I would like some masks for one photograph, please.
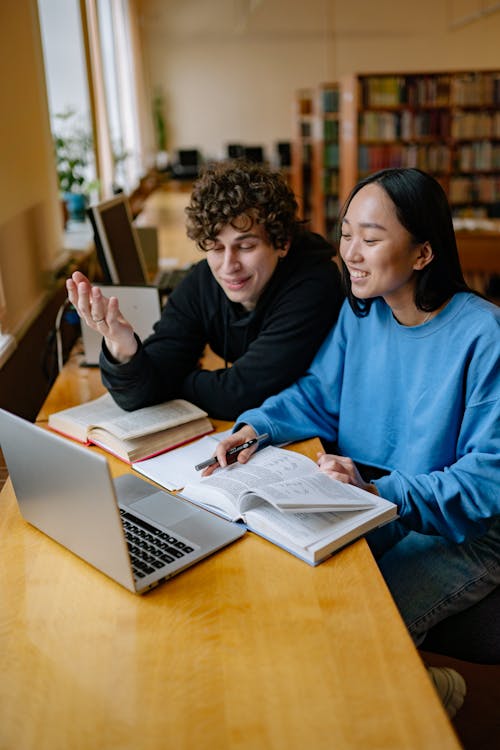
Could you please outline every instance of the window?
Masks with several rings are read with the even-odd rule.
[[[54,273],[65,260],[62,232],[62,209],[60,205],[51,132],[54,115],[69,108],[78,112],[79,121],[94,134],[94,142],[103,155],[95,168],[103,190],[111,191],[113,179],[113,161],[111,148],[106,149],[106,130],[132,155],[123,186],[127,189],[135,187],[134,176],[141,173],[141,162],[138,118],[144,118],[147,109],[141,100],[143,86],[136,85],[136,72],[140,67],[137,9],[135,3],[128,0],[108,0],[102,3],[95,0],[18,0],[1,4],[0,45],[0,84],[2,92],[2,115],[0,125],[0,367],[16,341],[20,339],[44,306],[53,288]],[[106,60],[106,70],[113,63],[113,74],[93,63],[91,38],[95,54]],[[109,41],[102,41],[97,21],[100,5],[108,20],[102,19],[102,35]],[[100,101],[105,104],[98,112],[95,106],[96,90],[101,92]],[[104,135],[96,138],[97,122]],[[110,25],[117,29],[115,41],[110,31]],[[108,98],[111,113],[108,121],[106,102]],[[101,56],[101,44],[107,51]]]
[[[136,43],[137,10],[131,0],[85,0],[84,4],[77,0],[38,0],[41,22],[49,104],[53,132],[57,132],[60,114],[70,111],[76,112],[80,126],[93,133],[97,163],[89,165],[88,181],[92,182],[97,176],[100,186],[101,197],[108,198],[116,188],[131,193],[144,173],[139,120],[141,105],[137,79],[141,66]],[[88,59],[85,55],[85,38],[87,42]]]
[[[129,192],[138,184],[142,171],[140,145],[139,126],[136,114],[139,110],[136,93],[136,61],[134,60],[130,11],[128,0],[101,0],[98,6],[99,32],[99,40],[101,51],[109,128],[114,162],[114,186]]]
[[[92,134],[92,125],[89,90],[88,86],[79,0],[38,0],[48,99],[52,133],[67,136],[71,135],[70,131],[77,123],[79,136],[86,133],[89,138]],[[89,156],[89,162],[85,170],[85,179],[88,184],[96,180],[96,168],[91,152]],[[68,113],[75,113],[72,117]]]

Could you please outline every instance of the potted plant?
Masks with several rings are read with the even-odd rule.
[[[93,159],[93,143],[91,134],[78,123],[77,113],[73,110],[69,109],[61,113],[55,115],[57,126],[53,135],[58,181],[61,195],[66,204],[70,220],[84,221],[86,208],[90,191],[96,188],[97,184],[95,180],[89,180],[89,169]]]
[[[164,102],[164,96],[158,88],[153,98],[153,104],[152,109],[157,153],[155,162],[156,166],[159,171],[166,171],[169,165],[169,155],[167,151],[167,129],[164,112],[165,107]]]

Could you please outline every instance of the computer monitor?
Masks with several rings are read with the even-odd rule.
[[[88,207],[88,214],[93,227],[98,259],[102,268],[105,283],[127,285],[144,285],[148,283],[146,267],[137,232],[132,222],[132,217],[127,197],[122,193],[110,199]]]
[[[180,165],[187,168],[191,167],[198,168],[200,161],[200,155],[198,150],[194,149],[179,149],[178,152],[178,158]]]
[[[233,143],[227,145],[227,155],[229,159],[236,159],[245,156],[245,150],[244,146],[240,144]]]
[[[277,149],[280,167],[287,167],[291,166],[291,144],[288,142],[278,142],[277,145]]]
[[[264,150],[262,146],[244,146],[244,155],[247,160],[253,162],[260,163],[264,163]]]
[[[172,165],[172,174],[174,178],[181,179],[193,179],[197,178],[202,164],[202,160],[201,153],[196,149],[181,149],[177,151],[177,158]]]

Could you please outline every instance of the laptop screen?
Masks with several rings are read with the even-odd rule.
[[[133,224],[127,198],[123,193],[112,199],[92,206],[87,210],[93,227],[98,258],[102,268],[106,283],[129,285],[142,285],[147,283],[147,277],[145,265],[137,233]]]

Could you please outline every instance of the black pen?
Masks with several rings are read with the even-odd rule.
[[[247,448],[268,438],[268,434],[264,433],[228,450],[226,453],[227,464],[230,465],[236,462],[239,453]],[[219,462],[217,457],[214,456],[198,464],[194,467],[196,471],[198,471],[213,465]]]

